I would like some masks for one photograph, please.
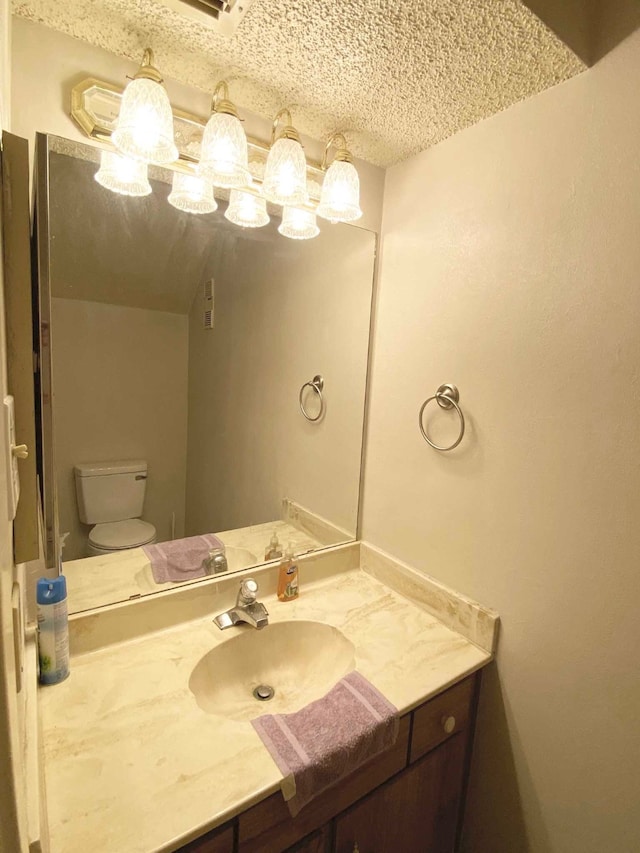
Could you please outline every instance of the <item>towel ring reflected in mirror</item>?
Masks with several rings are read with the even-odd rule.
[[[303,384],[300,390],[299,397],[299,401],[300,409],[304,417],[310,422],[316,422],[323,417],[325,410],[325,404],[323,396],[324,380],[321,375],[316,375],[312,380]],[[305,408],[303,401],[304,392],[307,387],[311,389],[317,395],[320,405],[318,414],[315,417],[310,415]]]
[[[434,395],[425,400],[420,409],[418,419],[420,431],[424,439],[430,446],[439,451],[444,452],[450,451],[459,445],[464,435],[465,429],[465,419],[459,404],[459,392],[456,386],[452,384],[446,383],[438,387]],[[434,399],[442,409],[448,409],[455,408],[460,420],[460,431],[457,439],[450,446],[441,446],[434,443],[429,437],[423,423],[423,414],[426,407]]]

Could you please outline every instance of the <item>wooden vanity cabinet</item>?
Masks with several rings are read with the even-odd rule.
[[[352,853],[356,847],[362,853],[452,853],[455,848],[461,789],[464,773],[467,741],[463,734],[459,734],[452,737],[404,771],[360,801],[345,813],[336,818],[334,853]]]
[[[469,677],[401,718],[399,738],[394,746],[309,803],[296,818],[292,818],[280,793],[274,794],[243,813],[227,827],[219,828],[181,849],[180,853],[332,853],[398,853],[453,853],[456,847],[469,762],[480,673]]]
[[[233,823],[224,827],[216,829],[180,848],[179,853],[234,853],[235,847],[235,827]]]
[[[331,853],[332,849],[332,825],[328,824],[321,830],[307,837],[297,844],[289,848],[286,853]]]
[[[296,818],[292,818],[280,791],[240,815],[238,853],[281,853],[328,822],[337,814],[341,812],[406,767],[410,740],[410,714],[401,719],[399,736],[393,747],[372,760],[336,785],[315,798],[305,806]]]

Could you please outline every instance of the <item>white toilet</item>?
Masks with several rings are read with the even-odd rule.
[[[147,475],[147,463],[143,460],[100,462],[79,464],[74,467],[76,490],[80,520],[86,524],[94,525],[89,533],[87,552],[89,556],[102,555],[139,547],[156,542],[156,529],[152,524],[141,519],[145,495]]]

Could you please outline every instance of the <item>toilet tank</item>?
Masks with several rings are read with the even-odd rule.
[[[137,518],[142,515],[145,494],[147,473],[147,463],[143,460],[122,460],[124,461],[101,462],[77,464],[74,468],[76,490],[80,520],[86,524],[95,524]]]

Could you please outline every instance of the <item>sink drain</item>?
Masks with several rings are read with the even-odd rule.
[[[253,695],[257,700],[262,701],[267,701],[273,698],[275,692],[274,688],[269,685],[258,685],[253,691]]]

